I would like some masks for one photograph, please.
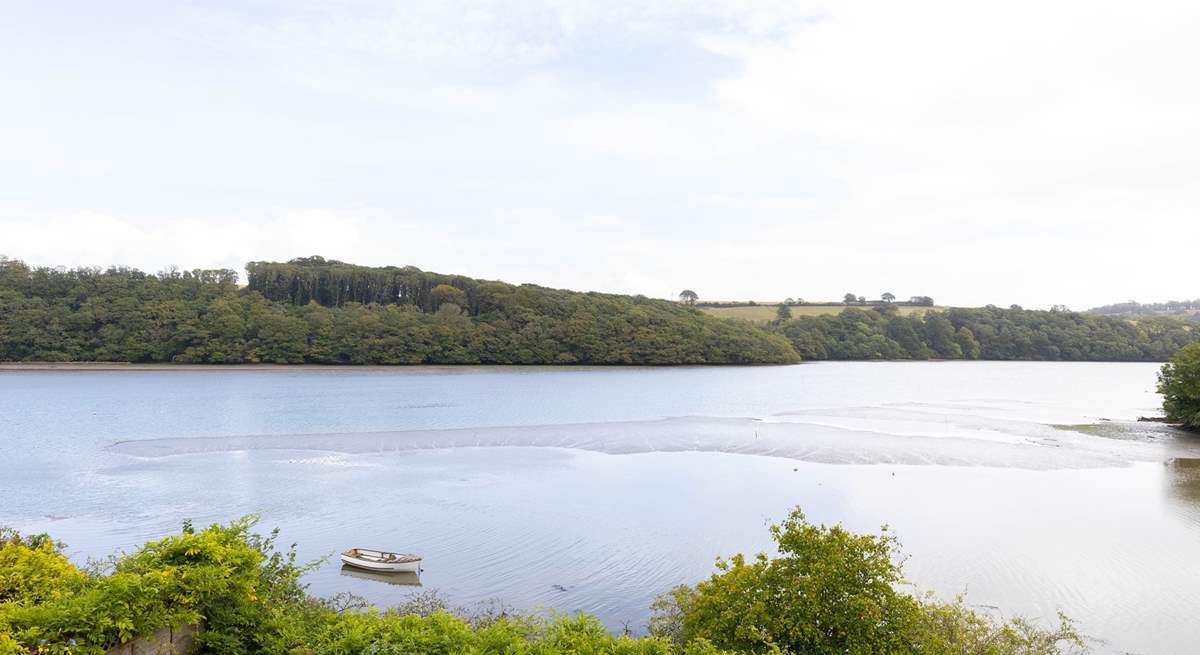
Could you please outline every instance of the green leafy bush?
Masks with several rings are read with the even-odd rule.
[[[718,562],[716,574],[693,587],[681,586],[660,597],[655,603],[650,632],[682,645],[701,638],[719,648],[748,653],[785,653],[812,655],[895,653],[962,655],[1049,655],[1085,649],[1084,643],[1065,617],[1057,630],[1044,630],[1021,618],[1007,623],[969,609],[961,600],[947,604],[902,593],[898,588],[903,582],[896,538],[884,529],[882,535],[858,535],[838,526],[813,525],[798,508],[783,523],[770,527],[779,555],[773,558],[761,553],[750,560],[740,554]]]
[[[264,538],[252,532],[252,517],[194,532],[187,524],[182,533],[149,543],[137,551],[116,559],[106,574],[81,572],[64,559],[58,546],[43,536],[23,539],[11,532],[0,533],[0,655],[56,654],[100,655],[109,647],[169,626],[202,622],[197,654],[246,655],[393,655],[416,653],[435,655],[671,655],[919,653],[923,655],[1053,655],[1084,646],[1067,619],[1051,631],[1020,619],[1004,622],[974,611],[961,602],[943,603],[902,593],[896,539],[890,535],[857,535],[842,528],[811,525],[798,510],[772,530],[780,556],[736,557],[719,563],[717,574],[693,588],[681,586],[656,602],[650,637],[616,636],[594,617],[584,614],[520,614],[498,605],[473,613],[451,611],[439,596],[428,592],[388,611],[371,608],[354,598],[316,599],[306,594],[300,580],[307,567],[296,565],[294,550],[278,551],[274,534]]]
[[[272,539],[263,539],[250,532],[255,520],[246,518],[225,526],[213,526],[198,533],[185,526],[184,533],[149,543],[136,552],[117,560],[110,575],[87,576],[45,545],[29,545],[16,540],[1,547],[12,554],[0,562],[0,579],[38,574],[28,568],[49,565],[56,573],[36,577],[39,582],[0,602],[0,619],[11,639],[26,648],[53,653],[103,653],[105,648],[165,628],[204,620],[207,628],[201,640],[219,645],[213,652],[260,652],[258,640],[272,636],[272,621],[288,603],[305,598],[297,580],[303,570],[293,565],[294,556],[274,553]]]
[[[87,578],[84,574],[71,564],[60,551],[60,546],[46,535],[39,535],[23,538],[15,532],[6,529],[0,531],[0,603],[18,605],[31,605],[49,602],[78,591]]]
[[[1163,409],[1168,419],[1179,423],[1184,427],[1190,429],[1200,429],[1200,342],[1183,348],[1162,368],[1159,374],[1158,390],[1163,396]]]

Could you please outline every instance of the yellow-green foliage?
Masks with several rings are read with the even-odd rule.
[[[14,533],[0,534],[0,603],[23,605],[43,603],[57,599],[78,589],[86,581],[86,576],[68,561],[59,551],[55,543],[47,537],[40,535],[24,539]]]
[[[1021,620],[1002,622],[968,608],[962,601],[943,603],[902,593],[895,539],[809,524],[799,510],[772,531],[780,556],[735,557],[720,563],[718,573],[693,588],[682,586],[656,603],[651,637],[616,636],[591,615],[515,615],[503,609],[470,617],[454,614],[434,595],[391,609],[338,610],[334,601],[308,597],[299,581],[306,568],[296,565],[293,552],[277,552],[273,535],[264,539],[251,531],[252,519],[166,537],[116,560],[107,575],[88,575],[71,566],[47,537],[24,539],[4,532],[0,541],[0,655],[58,654],[99,655],[111,646],[180,623],[203,622],[196,655],[395,655],[411,653],[434,655],[674,655],[910,653],[924,655],[1053,655],[1083,645],[1068,620],[1050,631]]]
[[[655,603],[651,631],[680,645],[702,639],[718,647],[738,652],[819,655],[870,655],[878,653],[922,655],[1051,655],[1086,651],[1085,644],[1069,620],[1062,616],[1058,629],[1046,630],[1020,618],[1006,622],[970,609],[960,600],[944,604],[930,597],[918,598],[898,590],[902,582],[897,540],[885,530],[882,535],[859,535],[838,526],[813,525],[798,508],[782,523],[771,528],[779,555],[773,558],[761,553],[750,560],[742,555],[719,561],[717,573],[693,587],[681,586],[664,595]]]
[[[582,614],[545,617],[509,617],[474,626],[464,619],[441,610],[426,617],[411,615],[403,616],[371,610],[363,613],[344,613],[333,616],[312,636],[303,652],[318,655],[416,653],[427,655],[447,655],[461,653],[503,653],[507,655],[553,655],[567,653],[579,655],[673,655],[671,644],[664,639],[615,636],[594,617]],[[697,651],[696,655],[716,655],[715,650]]]
[[[694,588],[680,587],[659,603],[654,628],[684,642],[700,636],[722,647],[745,652],[764,652],[776,649],[786,652],[811,654],[903,652],[917,622],[917,601],[895,589],[901,580],[899,568],[893,561],[896,542],[892,536],[858,535],[842,528],[811,525],[797,509],[783,524],[771,528],[780,556],[772,559],[762,553],[750,560],[740,554],[718,562],[718,572]]]
[[[14,541],[5,546],[10,561],[32,566],[48,563],[55,573],[35,576],[39,583],[29,591],[0,603],[0,624],[4,624],[9,639],[42,653],[102,653],[105,648],[161,628],[218,616],[232,608],[239,612],[257,601],[267,555],[252,542],[248,532],[253,522],[245,519],[226,527],[215,525],[199,533],[190,530],[146,545],[134,554],[119,559],[109,575],[90,577],[72,567],[61,555]],[[23,572],[0,568],[0,580]]]

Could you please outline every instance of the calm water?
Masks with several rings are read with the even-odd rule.
[[[799,504],[812,518],[869,531],[886,522],[899,533],[909,556],[905,569],[916,587],[948,595],[966,591],[970,603],[1043,618],[1065,609],[1110,652],[1192,652],[1200,602],[1200,443],[1163,427],[1128,422],[1157,410],[1154,364],[958,363],[828,363],[783,367],[637,369],[541,368],[0,371],[0,524],[55,534],[81,562],[175,531],[186,517],[205,524],[255,512],[311,559],[354,545],[417,551],[426,557],[421,583],[464,605],[494,597],[520,607],[544,606],[594,611],[612,626],[644,627],[654,595],[708,575],[715,555],[770,549],[765,526]],[[382,604],[398,601],[413,589],[345,575],[332,560],[308,578],[317,594],[352,591]]]

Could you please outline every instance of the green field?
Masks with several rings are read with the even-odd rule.
[[[777,304],[768,304],[764,303],[754,306],[701,306],[697,308],[715,316],[745,320],[753,322],[767,322],[776,319]],[[792,317],[837,314],[848,307],[843,304],[806,304],[790,306]],[[941,309],[936,308],[901,305],[896,306],[900,314],[907,315]],[[865,306],[853,305],[854,308],[869,309],[873,306]]]

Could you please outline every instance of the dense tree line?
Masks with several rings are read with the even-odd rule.
[[[302,305],[314,302],[326,307],[340,307],[350,303],[369,304],[398,304],[412,306],[426,312],[436,311],[444,299],[438,298],[435,289],[447,287],[461,291],[457,304],[475,314],[491,308],[487,303],[495,294],[504,294],[511,285],[423,271],[414,267],[366,267],[313,256],[294,259],[287,262],[251,262],[247,264],[247,288],[270,300]]]
[[[117,361],[121,362],[418,364],[425,363],[551,364],[562,363],[633,364],[788,363],[804,359],[937,359],[1165,361],[1186,344],[1200,340],[1197,323],[1163,316],[1132,320],[1065,311],[1029,311],[1018,308],[949,309],[902,316],[893,302],[866,308],[849,307],[834,315],[790,317],[783,309],[769,329],[705,315],[690,305],[636,296],[584,293],[437,274],[410,267],[363,267],[312,257],[282,263],[250,262],[248,285],[242,288],[234,270],[170,270],[155,275],[128,268],[49,269],[0,258],[0,361]]]
[[[676,364],[787,363],[798,359],[786,339],[757,327],[721,320],[675,303],[641,297],[575,292],[434,274],[411,268],[366,268],[311,257],[282,264],[250,263],[250,286],[239,289],[234,270],[167,271],[156,275],[125,268],[69,270],[31,267],[14,260],[0,260],[0,361],[79,361],[241,363],[245,362],[387,364],[450,363],[541,364],[545,363]]]
[[[1067,311],[1043,311],[990,307],[980,308],[956,308],[904,316],[888,306],[864,310],[850,307],[835,315],[807,316],[778,322],[776,328],[789,339],[803,358],[820,360],[905,359],[968,359],[1077,361],[1164,361],[1186,344],[1200,340],[1200,331],[1193,322],[1163,317],[1148,318],[1135,321]]]

